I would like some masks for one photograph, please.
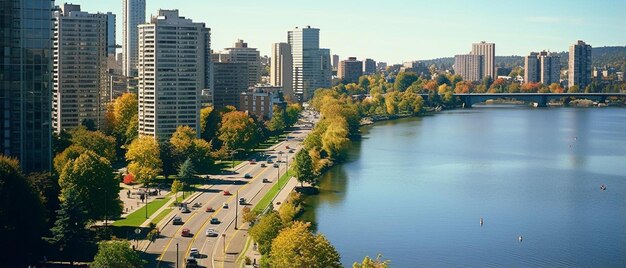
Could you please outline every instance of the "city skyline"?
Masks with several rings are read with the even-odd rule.
[[[230,8],[226,2],[208,4],[195,0],[177,2],[162,0],[148,0],[146,4],[146,17],[156,13],[158,9],[178,9],[189,18],[206,23],[212,30],[213,48],[217,50],[231,46],[233,40],[242,39],[247,41],[251,47],[260,49],[261,55],[271,55],[271,43],[286,42],[286,32],[296,26],[311,26],[320,29],[320,46],[330,48],[332,54],[339,54],[342,60],[352,56],[390,63],[448,57],[469,52],[465,44],[483,41],[496,43],[498,47],[497,55],[525,55],[538,47],[555,52],[567,51],[570,44],[578,40],[584,40],[596,47],[626,45],[626,37],[615,33],[626,30],[626,22],[621,17],[621,10],[626,9],[626,2],[603,0],[592,5],[585,1],[554,1],[550,2],[530,1],[513,4],[488,0],[474,1],[470,7],[459,1],[448,1],[440,3],[401,1],[392,6],[385,7],[369,2],[343,1],[339,3],[323,0],[308,4],[308,12],[302,13],[300,3],[275,0],[262,3],[245,0],[238,7],[237,15],[209,11]],[[110,2],[74,0],[73,4],[79,4],[88,12],[112,12],[117,14],[117,31],[121,33],[122,1]],[[357,30],[345,31],[359,28],[368,29],[369,35]],[[475,16],[481,12],[487,12],[488,16]],[[339,25],[333,18],[343,18]],[[119,34],[117,44],[121,44],[121,34]],[[57,6],[64,3],[56,1]]]

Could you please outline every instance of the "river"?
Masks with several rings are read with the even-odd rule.
[[[430,116],[381,122],[362,128],[362,140],[353,143],[348,161],[331,169],[323,175],[320,195],[307,198],[307,211],[303,218],[314,223],[316,230],[324,234],[341,254],[343,264],[348,267],[367,255],[374,257],[380,253],[396,267],[626,267],[626,108],[533,108],[511,105],[477,105],[471,109],[446,111]],[[602,184],[606,185],[606,191],[599,190]]]

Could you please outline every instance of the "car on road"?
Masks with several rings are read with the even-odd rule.
[[[181,233],[181,236],[186,237],[192,237],[193,235],[188,228],[184,228]]]
[[[239,205],[246,205],[246,199],[244,198],[239,198]]]
[[[279,167],[278,163],[274,163],[273,166],[275,168],[279,168]]]
[[[295,149],[291,149],[287,152],[292,153],[296,152],[293,150]]]
[[[244,176],[244,178],[249,179],[253,177],[248,173],[247,172]]]
[[[182,225],[183,223],[182,218],[178,216],[175,216],[172,221],[173,225]]]
[[[252,158],[254,159],[250,159],[250,164],[256,164],[256,159]]]
[[[210,221],[211,224],[220,224],[220,222],[218,218],[212,218]]]
[[[269,158],[265,161],[269,164],[273,163],[273,160],[270,158]]]
[[[224,189],[223,194],[224,196],[228,196],[232,194],[228,191],[226,189],[225,191]]]
[[[208,212],[215,212],[215,210],[211,207],[210,206],[206,208],[205,211]]]
[[[198,249],[196,248],[191,248],[190,251],[189,256],[193,258],[196,258],[200,256],[200,253]]]
[[[181,209],[181,213],[189,213],[192,212],[188,209],[190,208],[184,207]]]
[[[265,163],[261,163],[260,167],[261,166],[262,167],[266,167],[267,165]]]
[[[185,262],[185,267],[189,267],[187,268],[194,267],[198,267],[198,263],[196,259],[194,258],[187,258]]]
[[[291,148],[287,145],[286,147],[285,145],[285,149],[289,149]]]
[[[228,209],[229,206],[228,203],[224,202],[222,207],[225,209]]]
[[[214,229],[210,228],[206,230],[206,236],[209,237],[216,237],[218,236],[218,232]]]
[[[271,183],[271,181],[267,178],[263,178],[262,181],[264,183]]]

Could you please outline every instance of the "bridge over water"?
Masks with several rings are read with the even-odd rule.
[[[528,102],[533,102],[537,103],[539,107],[546,107],[549,101],[555,99],[567,98],[568,97],[572,98],[587,99],[600,102],[604,102],[608,97],[617,97],[626,98],[626,93],[465,93],[463,94],[454,94],[464,103],[466,108],[470,107],[474,104],[496,99],[513,99]],[[420,94],[424,99],[428,99],[428,94]]]

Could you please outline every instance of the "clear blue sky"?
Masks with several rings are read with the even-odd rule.
[[[545,50],[564,51],[576,40],[581,39],[594,46],[626,46],[626,0],[532,0],[522,1],[492,0],[406,0],[384,1],[356,0],[240,0],[236,1],[192,0],[147,0],[146,13],[148,17],[159,9],[179,9],[182,16],[207,24],[212,30],[212,48],[217,51],[230,46],[238,39],[243,39],[252,47],[258,48],[262,55],[270,55],[271,43],[286,42],[287,32],[297,26],[309,25],[321,29],[320,46],[331,49],[331,53],[340,55],[342,59],[352,55],[361,58],[367,57],[390,63],[445,57],[466,53],[471,49],[471,43],[483,40],[496,43],[496,55],[524,55],[531,51]],[[90,12],[114,12],[117,16],[117,36],[119,45],[122,33],[121,28],[122,0],[73,0],[73,4],[81,4],[83,10]],[[57,5],[65,2],[56,0]]]

